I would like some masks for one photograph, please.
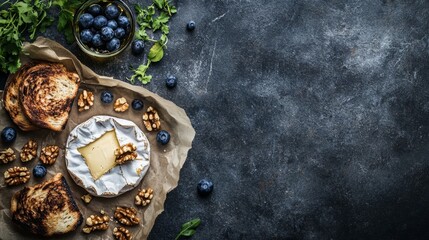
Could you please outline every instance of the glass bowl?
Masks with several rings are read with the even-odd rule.
[[[135,17],[132,11],[126,2],[122,0],[88,0],[79,7],[74,14],[73,27],[74,36],[76,40],[77,44],[83,52],[92,57],[99,59],[107,59],[117,55],[125,50],[130,44],[133,40],[135,32],[135,28],[136,24]],[[120,15],[124,15],[129,19],[130,25],[129,29],[126,31],[126,35],[121,41],[120,47],[117,50],[110,52],[102,48],[96,48],[83,43],[80,36],[80,32],[81,28],[79,25],[79,19],[81,15],[87,12],[88,8],[94,4],[98,4],[102,6],[103,10],[107,5],[113,4],[117,5],[120,11]]]

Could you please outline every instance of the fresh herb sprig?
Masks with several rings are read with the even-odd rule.
[[[194,235],[196,231],[196,228],[200,225],[201,221],[199,218],[195,218],[197,219],[193,219],[183,224],[180,231],[176,237],[175,240],[177,240],[181,237],[190,237]]]
[[[136,19],[139,29],[136,33],[136,38],[148,42],[152,42],[153,44],[149,51],[147,58],[147,63],[140,66],[136,69],[132,68],[134,72],[133,76],[128,80],[132,83],[134,83],[136,79],[145,84],[149,83],[152,79],[152,75],[147,75],[146,72],[151,62],[159,62],[163,58],[165,49],[167,48],[168,36],[170,30],[168,24],[171,16],[177,12],[176,7],[171,4],[169,0],[153,0],[152,4],[144,8],[139,5],[134,6],[137,15]],[[155,34],[157,31],[161,31],[161,36],[157,41],[149,36],[149,33]]]
[[[36,32],[44,32],[47,27],[51,26],[54,20],[47,13],[52,6],[56,6],[60,9],[57,29],[65,34],[66,39],[69,43],[73,42],[73,35],[72,22],[75,9],[83,3],[83,0],[20,0],[14,1],[8,0],[0,4],[0,35],[2,39],[0,42],[0,70],[3,72],[15,73],[21,65],[19,55],[22,50],[22,44],[25,40],[26,34],[32,41],[36,36]]]

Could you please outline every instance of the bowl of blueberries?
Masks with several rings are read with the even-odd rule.
[[[74,33],[77,44],[85,53],[95,58],[104,59],[112,57],[120,53],[127,48],[134,38],[135,26],[135,18],[129,6],[123,0],[88,0],[78,8],[74,16]]]

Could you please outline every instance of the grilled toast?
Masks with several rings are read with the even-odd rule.
[[[37,127],[50,129],[56,131],[61,131],[67,122],[73,101],[77,94],[80,81],[80,79],[77,73],[68,71],[65,66],[59,63],[40,63],[28,69],[22,76],[22,81],[19,87],[19,96],[23,111],[30,121]]]
[[[19,99],[19,87],[22,81],[22,76],[26,73],[28,69],[34,66],[34,63],[29,63],[24,65],[20,68],[18,72],[17,71],[10,82],[6,85],[5,90],[3,97],[4,102],[4,106],[13,121],[21,130],[26,131],[30,131],[38,129],[35,125],[31,123],[24,113]]]
[[[13,220],[26,230],[38,235],[49,236],[67,233],[73,231],[82,223],[83,219],[82,215],[77,206],[72,196],[68,185],[61,173],[57,173],[54,177],[44,182],[31,187],[27,187],[15,193],[11,201],[11,211]]]

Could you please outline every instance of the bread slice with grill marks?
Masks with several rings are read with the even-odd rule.
[[[21,130],[26,131],[31,131],[39,128],[32,124],[23,111],[19,96],[19,87],[22,81],[22,77],[29,69],[35,65],[33,62],[24,65],[18,70],[7,84],[5,88],[4,94],[3,96],[4,106],[6,110],[9,114],[12,120]]]
[[[50,129],[56,131],[61,131],[64,127],[68,119],[72,104],[77,94],[80,81],[80,79],[77,73],[68,71],[63,64],[57,63],[39,63],[28,69],[22,77],[21,84],[19,88],[19,95],[22,108],[25,114],[32,123],[38,127]]]
[[[83,219],[82,215],[77,206],[72,196],[68,185],[61,173],[57,173],[54,177],[46,181],[31,187],[27,187],[15,193],[11,201],[11,211],[13,220],[25,230],[38,235],[49,236],[67,233],[73,231],[82,223]]]

